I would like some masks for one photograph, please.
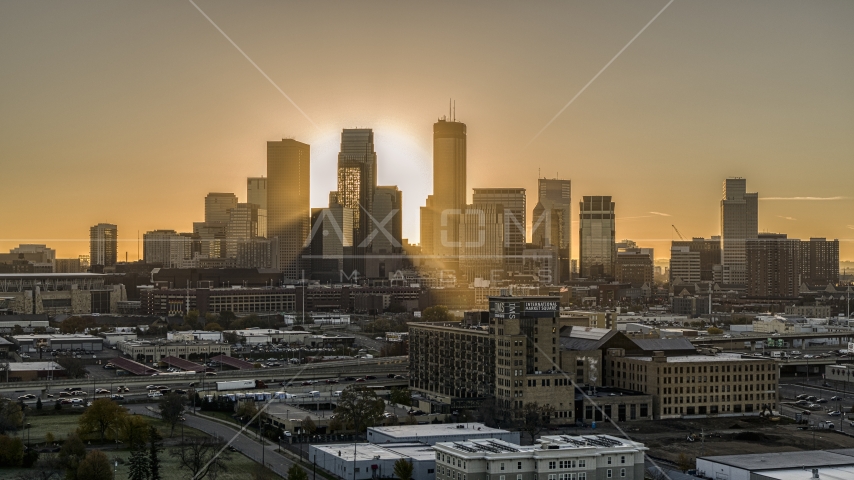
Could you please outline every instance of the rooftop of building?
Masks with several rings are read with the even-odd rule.
[[[796,468],[786,469],[766,471],[762,471],[761,478],[771,480],[815,480],[812,469]],[[827,468],[828,467],[818,468],[818,478],[822,480],[849,480],[854,478],[854,467],[843,466],[845,467]]]
[[[57,279],[80,278],[102,278],[107,276],[106,274],[90,273],[0,273],[0,280],[5,279],[17,279],[15,278],[23,279],[44,278]]]
[[[435,460],[435,454],[431,446],[421,443],[392,443],[381,445],[367,443],[345,444],[312,445],[313,447],[328,454],[339,457],[343,461],[349,461],[396,460],[402,458],[411,458],[418,461],[427,460]]]
[[[483,454],[498,454],[529,453],[542,451],[567,450],[579,451],[581,449],[620,448],[646,449],[643,444],[607,435],[581,435],[577,436],[561,435],[541,437],[536,445],[520,445],[496,439],[479,439],[457,442],[441,442],[436,444],[437,447],[457,451],[460,455]]]
[[[773,361],[769,358],[758,358],[744,357],[740,354],[723,353],[719,353],[714,355],[694,354],[696,355],[680,355],[665,357],[667,363],[681,363],[704,362],[733,362],[766,361]],[[652,361],[654,357],[648,356],[630,356],[626,358],[644,361]]]
[[[462,322],[429,322],[423,321],[421,322],[408,322],[409,326],[424,328],[439,329],[445,329],[459,331],[463,331],[477,334],[479,333],[484,335],[488,334],[488,330],[475,325],[467,325]]]
[[[500,429],[489,427],[481,423],[453,423],[451,424],[400,425],[392,426],[369,427],[368,432],[369,438],[373,431],[387,436],[400,438],[413,437],[425,437],[458,434],[463,435],[469,432],[480,435],[484,434],[505,433],[509,431]]]
[[[800,468],[805,469],[819,467],[848,466],[854,466],[854,449],[840,449],[836,450],[820,450],[766,453],[701,457],[697,458],[745,470],[754,471],[792,469]]]
[[[192,340],[186,341],[172,340],[174,341],[160,339],[155,341],[145,340],[125,340],[118,343],[134,347],[138,346],[142,347],[147,346],[155,346],[159,347],[170,346],[182,346],[193,345],[197,346],[214,345],[227,345],[227,343],[207,340]]]
[[[46,361],[44,362],[21,362],[15,363],[11,361],[8,365],[9,371],[13,372],[20,371],[40,371],[63,370],[65,369],[57,363],[52,361]]]
[[[17,341],[40,340],[40,339],[47,340],[72,340],[76,339],[85,340],[102,340],[101,338],[93,335],[85,334],[24,334],[20,335],[13,335],[12,338]]]

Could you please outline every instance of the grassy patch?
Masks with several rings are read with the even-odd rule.
[[[53,416],[28,417],[27,421],[31,426],[29,433],[30,441],[34,444],[44,443],[46,434],[49,432],[53,434],[57,442],[61,442],[68,434],[76,430],[79,425],[79,415],[57,415]],[[160,433],[164,438],[168,439],[171,427],[165,422],[161,420],[148,417],[143,417],[152,425],[156,427]],[[184,436],[207,436],[205,433],[188,427],[184,427]],[[182,429],[182,424],[176,425],[173,438],[180,437]],[[97,433],[89,435],[93,441],[97,438]],[[27,432],[23,431],[22,435],[25,442],[27,438]]]
[[[237,452],[230,452],[227,463],[228,471],[219,474],[217,480],[242,480],[247,478],[249,472],[253,472],[258,464],[247,457]],[[185,480],[190,477],[189,470],[179,468],[178,460],[170,455],[170,448],[166,447],[159,457],[161,462],[161,471],[163,480]],[[105,452],[112,464],[116,458],[119,460],[116,478],[127,478],[128,474],[128,470],[127,461],[130,455],[129,451],[121,451],[117,452]]]
[[[201,416],[205,416],[213,418],[224,421],[230,424],[238,426],[242,426],[237,420],[233,418],[231,414],[225,412],[211,411],[198,411],[197,413]]]

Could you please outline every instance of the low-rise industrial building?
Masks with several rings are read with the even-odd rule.
[[[104,339],[96,336],[85,334],[31,334],[11,336],[12,340],[18,347],[19,353],[31,353],[38,352],[40,348],[44,351],[59,350],[81,350],[91,352],[95,352],[103,350]]]
[[[421,442],[430,445],[440,442],[446,442],[463,441],[473,439],[498,439],[513,443],[520,443],[520,433],[489,427],[481,423],[405,425],[371,427],[367,428],[367,440],[372,443],[380,444],[391,443]]]
[[[170,356],[188,360],[221,355],[231,356],[231,345],[223,343],[200,341],[177,342],[161,341],[154,342],[148,341],[121,341],[116,345],[119,351],[130,358],[142,362],[158,362],[164,357]]]
[[[309,450],[309,458],[321,468],[341,479],[350,480],[365,480],[379,478],[395,478],[394,467],[395,462],[402,459],[410,462],[413,467],[412,480],[435,480],[435,454],[432,446],[421,443],[401,443],[382,445],[367,443],[361,444],[342,444],[310,445]]]
[[[718,480],[829,480],[854,478],[854,465],[854,449],[845,449],[781,452],[753,454],[698,457],[696,461],[697,474],[703,477]],[[840,476],[831,475],[835,470]]]
[[[48,380],[67,377],[66,370],[54,361],[45,361],[43,362],[31,362],[9,363],[7,373],[7,379],[2,379],[11,382],[25,382],[41,380]]]
[[[196,340],[222,342],[223,340],[222,332],[217,331],[191,330],[189,331],[171,331],[167,332],[167,340],[172,341],[192,341]]]
[[[436,456],[436,480],[486,480],[492,478],[514,478],[518,480],[548,479],[553,480],[606,480],[610,479],[643,480],[645,475],[644,460],[646,448],[643,444],[607,435],[586,435],[582,436],[542,436],[535,445],[524,446],[499,440],[480,439],[462,442],[445,442],[434,445]]]
[[[829,365],[825,367],[825,380],[829,382],[841,382],[850,383],[854,382],[854,365],[848,364],[838,364],[834,365]]]
[[[24,333],[31,333],[36,329],[50,329],[48,315],[6,315],[0,316],[0,334],[13,334],[16,327],[20,327]]]
[[[313,312],[309,314],[310,321],[306,323],[318,325],[350,325],[350,314],[335,313]],[[300,324],[299,316],[292,314],[283,315],[285,324],[289,325]]]
[[[130,341],[137,340],[137,333],[119,332],[107,332],[100,334],[104,339],[104,343],[109,347],[116,347],[119,341]]]

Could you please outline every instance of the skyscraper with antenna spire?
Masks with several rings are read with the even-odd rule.
[[[459,249],[459,226],[460,216],[466,206],[466,155],[467,149],[466,138],[466,124],[455,121],[455,107],[453,101],[449,101],[449,117],[440,119],[433,125],[433,192],[426,208],[422,209],[422,246],[430,246],[422,253],[437,256],[446,268],[454,268],[458,261]],[[432,239],[425,239],[424,234],[430,234]]]

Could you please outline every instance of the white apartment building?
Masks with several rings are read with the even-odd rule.
[[[500,440],[488,439],[438,443],[434,445],[436,456],[436,480],[606,480],[610,479],[627,480],[642,480],[644,476],[644,453],[647,449],[643,444],[606,435],[562,436],[542,436],[535,445],[523,446]]]

